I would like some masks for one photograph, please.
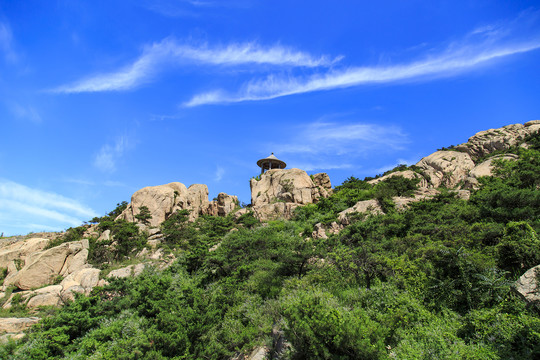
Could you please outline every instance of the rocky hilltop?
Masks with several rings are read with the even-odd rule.
[[[160,245],[164,237],[162,224],[180,211],[187,210],[187,221],[192,222],[204,215],[219,217],[230,217],[236,221],[246,216],[251,216],[260,221],[293,218],[295,209],[310,204],[315,204],[324,198],[328,198],[333,192],[329,176],[324,173],[309,175],[301,169],[273,169],[250,180],[251,196],[251,206],[240,208],[237,196],[220,193],[212,202],[208,197],[207,185],[195,184],[188,187],[179,182],[156,186],[146,187],[134,193],[129,204],[109,220],[134,224],[148,238],[148,246],[131,257],[133,264],[109,271],[104,277],[102,270],[89,263],[89,252],[92,244],[104,244],[103,249],[112,251],[122,245],[112,231],[96,224],[83,226],[80,240],[62,242],[66,235],[53,233],[4,239],[0,239],[0,269],[6,269],[0,296],[4,310],[22,304],[31,309],[43,306],[60,306],[73,299],[75,293],[89,294],[95,286],[107,284],[107,279],[138,275],[149,265],[163,269],[174,261],[174,255],[166,255]],[[435,152],[423,158],[414,166],[393,171],[368,182],[375,185],[396,176],[416,180],[419,184],[411,196],[393,196],[392,201],[398,211],[406,209],[411,203],[437,195],[442,187],[455,192],[463,199],[468,199],[472,190],[478,187],[478,178],[492,175],[492,164],[495,159],[515,160],[518,156],[506,152],[512,148],[529,146],[524,141],[528,136],[540,130],[540,119],[521,124],[516,124],[480,132],[473,136],[465,143]],[[328,224],[317,223],[312,234],[302,234],[308,238],[324,238],[341,231],[351,223],[353,217],[363,213],[381,214],[386,211],[375,198],[358,202],[351,207],[340,212],[337,220]],[[32,317],[19,319],[0,319],[0,334],[6,333],[19,338],[24,329],[37,322],[39,318]],[[523,289],[536,289],[533,275],[529,274],[521,280]]]

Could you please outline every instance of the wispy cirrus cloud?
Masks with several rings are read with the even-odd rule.
[[[94,160],[94,166],[98,169],[104,172],[114,172],[116,169],[116,165],[117,161],[121,158],[124,153],[130,146],[129,138],[125,136],[118,137],[113,145],[109,144],[106,144],[101,147]]]
[[[262,79],[249,80],[236,92],[229,92],[219,89],[197,94],[182,105],[186,107],[192,107],[207,104],[229,103],[265,100],[297,94],[374,84],[386,84],[417,80],[428,80],[455,75],[492,64],[495,60],[540,49],[540,30],[538,24],[538,13],[524,15],[511,23],[485,26],[473,30],[460,41],[453,42],[440,50],[428,50],[416,60],[408,62],[369,66],[351,66],[305,75],[293,76],[289,74],[285,76],[272,74]],[[520,32],[524,26],[528,26],[527,31]]]
[[[131,64],[117,71],[93,76],[80,80],[72,84],[64,85],[52,90],[53,92],[64,93],[98,92],[107,91],[123,91],[132,89],[153,80],[158,73],[169,66],[193,64],[198,66],[205,65],[222,66],[229,67],[245,65],[259,65],[305,67],[312,67],[329,66],[340,60],[341,56],[330,58],[326,56],[317,57],[302,51],[280,45],[263,46],[255,42],[241,43],[235,43],[224,46],[211,47],[206,44],[197,46],[182,44],[169,38],[145,47],[141,56]]]
[[[0,231],[15,234],[18,227],[23,228],[29,228],[34,231],[47,230],[55,229],[59,230],[68,226],[79,226],[83,221],[96,216],[96,212],[89,207],[77,201],[58,194],[33,188],[5,179],[0,179],[0,202],[2,205],[0,209]],[[41,223],[47,225],[38,225],[37,222]]]
[[[371,123],[341,119],[336,119],[332,117],[327,117],[310,123],[303,124],[297,128],[284,129],[283,133],[295,134],[284,142],[267,144],[268,150],[273,151],[280,156],[284,156],[290,159],[287,166],[301,168],[308,171],[315,170],[348,169],[353,167],[356,159],[363,158],[371,154],[383,152],[397,152],[403,149],[409,142],[408,135],[398,126],[385,126]]]
[[[219,182],[222,180],[225,173],[225,169],[222,167],[217,165],[215,173],[214,181]]]
[[[29,106],[24,106],[17,102],[7,103],[10,109],[12,114],[16,117],[20,119],[27,120],[34,123],[41,123],[42,119],[40,115],[36,109],[32,106],[28,105]]]

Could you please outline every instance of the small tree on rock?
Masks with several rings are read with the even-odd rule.
[[[152,216],[148,208],[149,207],[142,205],[144,206],[139,207],[139,214],[135,215],[135,218],[145,225],[149,225],[150,223],[150,219],[152,219]]]

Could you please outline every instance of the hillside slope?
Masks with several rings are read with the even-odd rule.
[[[3,317],[25,317],[13,333],[25,331],[27,335],[0,348],[0,359],[263,359],[492,359],[535,359],[540,357],[540,318],[536,270],[528,270],[540,264],[540,120],[475,134],[467,143],[439,151],[410,167],[401,166],[375,178],[361,180],[352,177],[330,191],[323,175],[307,180],[301,170],[273,170],[251,184],[259,202],[240,210],[234,203],[234,197],[224,194],[212,206],[205,196],[184,195],[205,193],[200,186],[177,190],[147,189],[144,193],[167,207],[151,206],[136,197],[88,225],[45,239],[3,239],[0,255],[5,267]],[[40,289],[24,280],[27,272],[44,264],[39,260],[52,253],[62,266],[48,266]],[[46,295],[65,305],[58,307],[33,306]],[[268,219],[261,207],[273,209],[272,221]],[[27,328],[38,320],[34,316],[43,317],[36,327]],[[4,321],[13,328],[16,320]]]

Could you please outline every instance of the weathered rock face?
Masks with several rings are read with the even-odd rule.
[[[469,173],[475,166],[469,154],[456,151],[438,151],[420,160],[416,165],[424,170],[430,179],[430,185],[436,188],[441,186],[445,186],[449,188],[453,188],[465,179]]]
[[[343,228],[343,226],[342,225],[337,223],[338,222],[333,222],[328,225],[324,225],[320,223],[318,223],[314,226],[314,230],[311,235],[312,238],[315,239],[323,238],[324,239],[328,238],[328,235],[334,234],[338,234]]]
[[[468,142],[457,146],[457,150],[468,153],[471,157],[474,160],[498,150],[504,150],[516,145],[524,139],[528,135],[540,130],[540,120],[534,120],[523,124],[516,124],[505,126],[501,128],[482,131],[469,138]]]
[[[118,218],[120,218],[130,222],[141,223],[136,217],[140,212],[141,206],[146,206],[152,216],[149,220],[150,232],[152,228],[156,228],[171,215],[180,210],[190,210],[189,220],[193,221],[201,214],[219,216],[225,216],[235,209],[238,203],[238,198],[224,193],[219,194],[216,201],[210,202],[208,198],[208,189],[206,185],[198,184],[191,185],[188,189],[184,184],[178,182],[175,182],[165,185],[146,187],[135,192],[131,198],[131,202]]]
[[[237,196],[229,195],[225,193],[219,193],[216,200],[211,201],[208,205],[206,209],[203,210],[203,213],[207,215],[220,216],[226,216],[234,210],[235,210],[238,205],[238,200]]]
[[[23,261],[26,259],[27,255],[41,250],[45,248],[49,241],[49,239],[43,238],[31,238],[25,240],[16,242],[12,244],[5,246],[0,249],[0,268],[7,268],[12,261],[19,259]]]
[[[140,264],[132,265],[122,268],[111,271],[107,276],[109,278],[124,278],[132,276],[136,276],[140,275],[143,271],[145,267],[145,265],[141,263]]]
[[[50,249],[39,252],[33,253],[27,257],[24,267],[13,275],[7,277],[4,281],[4,287],[10,285],[14,285],[22,290],[27,290],[49,284],[60,274],[67,274],[71,271],[76,271],[86,263],[86,259],[88,255],[88,240],[84,240],[73,242],[65,243]]]
[[[26,308],[35,308],[41,306],[60,306],[66,303],[66,301],[74,300],[74,293],[82,293],[88,295],[93,287],[97,286],[99,282],[99,275],[101,270],[93,268],[83,268],[65,277],[59,285],[52,285],[29,291],[21,291],[17,293],[21,295],[22,299],[26,304]],[[10,308],[12,300],[15,295],[14,293],[3,306],[3,308]]]
[[[28,328],[38,323],[41,318],[35,317],[31,317],[29,318],[0,318],[0,333],[17,333],[23,331]]]
[[[343,225],[350,225],[349,216],[355,213],[364,213],[368,212],[371,214],[383,214],[382,208],[377,200],[373,199],[369,200],[360,201],[352,207],[345,210],[339,213],[338,218],[338,222]]]
[[[311,176],[313,183],[320,189],[318,190],[323,190],[327,192],[325,193],[321,192],[322,197],[327,197],[328,195],[332,193],[332,188],[330,178],[327,173],[318,173]]]
[[[331,233],[336,233],[344,227],[350,224],[350,217],[356,213],[361,214],[363,213],[376,215],[385,213],[379,203],[376,199],[358,201],[354,206],[343,211],[338,214],[338,221],[337,226],[332,224],[332,228],[326,230],[326,234],[330,229]],[[393,197],[392,200],[397,211],[403,211],[407,209],[410,204],[418,201],[431,198],[437,195],[439,191],[435,189],[421,188],[416,191],[412,197]],[[458,190],[458,196],[465,197],[470,193],[465,190]],[[320,233],[316,236],[322,237]],[[319,228],[316,229],[320,232]]]
[[[278,202],[271,204],[265,204],[258,206],[253,207],[252,209],[256,218],[262,221],[274,220],[279,219],[291,219],[294,214],[294,210],[301,205],[289,202],[288,203],[282,202]]]
[[[540,287],[537,280],[540,273],[540,264],[530,269],[521,276],[515,284],[515,287],[519,294],[521,294],[526,301],[532,303],[540,304]]]
[[[421,178],[421,175],[411,170],[406,170],[402,171],[399,171],[393,172],[384,176],[368,181],[368,183],[372,184],[376,184],[382,181],[384,181],[392,177],[397,176],[401,176],[408,179],[414,179]],[[422,187],[422,184],[419,185]]]
[[[172,214],[178,210],[190,210],[190,219],[195,219],[203,209],[208,206],[208,189],[206,185],[196,184],[192,185],[188,188],[183,184],[178,182],[174,182],[165,185],[146,187],[135,192],[131,198],[131,202],[119,217],[130,222],[140,222],[135,216],[139,214],[141,206],[146,206],[149,210],[152,217],[149,221],[151,227],[157,227]]]
[[[469,176],[476,178],[484,176],[492,176],[493,174],[492,169],[493,171],[493,166],[492,162],[499,159],[510,160],[514,160],[518,159],[518,156],[513,154],[503,154],[505,155],[495,156],[491,157],[484,161],[478,164],[470,171]]]
[[[274,169],[262,174],[260,180],[252,179],[250,183],[252,199],[252,205],[257,206],[274,203],[277,201],[281,201],[289,203],[302,204],[307,204],[315,202],[323,195],[320,190],[310,177],[305,171],[298,169],[280,170],[282,169]]]
[[[252,204],[254,213],[259,219],[264,220],[272,219],[277,217],[288,218],[292,216],[294,208],[300,205],[304,205],[317,202],[320,197],[329,197],[327,186],[331,186],[327,174],[317,174],[317,182],[325,186],[315,184],[311,177],[305,171],[298,169],[273,169],[262,174],[260,180],[252,179],[250,183]]]

